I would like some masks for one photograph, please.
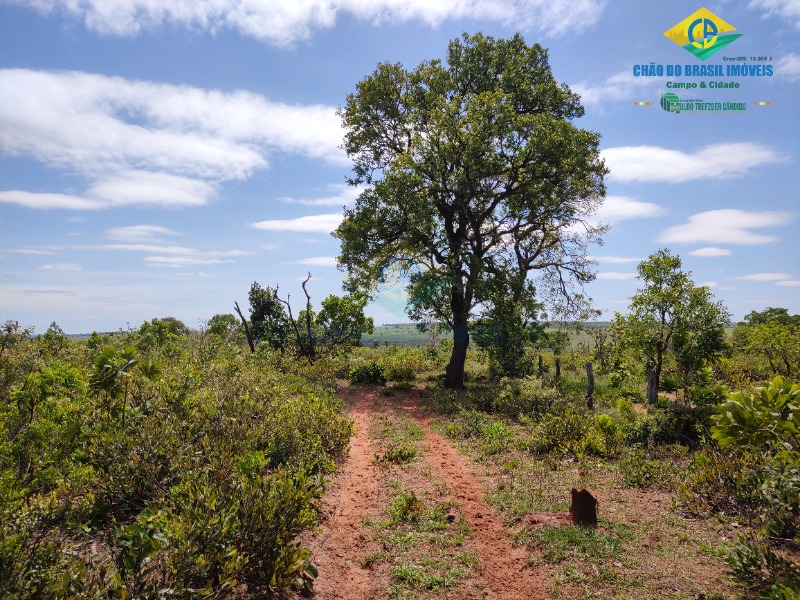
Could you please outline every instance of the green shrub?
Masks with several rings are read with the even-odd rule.
[[[388,512],[390,517],[390,524],[394,525],[403,522],[412,522],[417,520],[423,512],[422,504],[413,491],[407,492],[402,490],[392,501],[388,508]]]
[[[399,464],[408,463],[414,460],[418,454],[416,448],[408,442],[403,441],[393,442],[385,449],[383,453],[375,455],[375,461],[379,463],[388,464]]]
[[[445,432],[448,437],[459,439],[465,439],[482,436],[485,428],[489,427],[493,423],[493,419],[484,412],[472,409],[466,410],[462,408],[459,412],[459,419],[448,422],[445,428]]]
[[[511,447],[515,439],[513,434],[503,422],[494,420],[481,427],[481,449],[484,455],[492,455],[502,453],[508,451]]]
[[[601,433],[593,425],[592,417],[572,406],[566,406],[561,414],[547,413],[539,422],[526,441],[528,450],[537,454],[546,454],[551,452],[568,453],[580,458],[587,454],[602,455],[605,451],[605,442]]]
[[[800,440],[800,385],[787,383],[780,377],[776,377],[768,386],[757,388],[751,395],[738,392],[729,394],[728,400],[719,407],[714,419],[713,436],[723,446],[728,446],[753,455],[756,459],[749,484],[756,486],[760,493],[761,520],[763,525],[769,532],[782,537],[792,537],[800,533]]]
[[[552,388],[545,387],[541,379],[532,377],[521,379],[502,379],[499,393],[494,401],[494,410],[499,413],[514,418],[518,418],[522,415],[528,415],[538,417],[548,411],[557,397],[557,391]]]
[[[315,381],[333,382],[332,372],[346,361],[332,361],[315,373],[265,350],[253,354],[215,335],[202,340],[184,332],[171,352],[156,344],[144,344],[138,362],[120,369],[121,387],[105,386],[101,367],[93,366],[101,355],[100,344],[85,347],[65,338],[66,346],[51,347],[46,357],[26,335],[4,349],[0,362],[0,598],[222,597],[230,594],[234,584],[247,583],[249,592],[260,597],[287,585],[308,589],[315,572],[296,537],[316,520],[314,501],[322,491],[319,474],[333,467],[333,458],[346,447],[353,428],[332,391],[323,389]],[[102,340],[118,355],[124,345],[134,343],[136,334],[122,334]]]
[[[398,359],[393,359],[383,363],[383,372],[387,381],[410,382],[414,381],[416,376],[416,372],[413,366]]]
[[[312,526],[317,519],[313,503],[322,493],[321,479],[301,472],[278,471],[267,477],[246,477],[227,482],[220,474],[207,471],[189,477],[171,491],[167,506],[157,511],[144,510],[131,525],[115,527],[115,560],[122,585],[133,598],[169,591],[170,596],[182,598],[217,597],[230,592],[238,582],[246,582],[256,588],[273,589],[289,587],[310,588],[315,572],[308,562],[309,552],[296,541],[298,535]]]
[[[618,463],[623,484],[628,487],[672,489],[677,473],[677,469],[674,463],[668,459],[651,458],[646,452],[640,449],[632,449]]]
[[[790,600],[800,597],[800,569],[797,564],[775,553],[763,541],[756,539],[750,539],[740,536],[738,546],[732,550],[728,558],[728,562],[732,569],[735,576],[746,583],[751,587],[751,591],[759,594],[759,598],[767,599]]]
[[[713,447],[709,447],[696,452],[684,468],[681,478],[681,482],[676,491],[676,501],[694,514],[705,515],[717,513],[744,516],[749,519],[753,518],[758,501],[758,490],[750,482],[753,456],[741,454]]]
[[[355,368],[351,371],[348,377],[350,384],[362,384],[385,385],[387,381],[387,378],[383,367],[378,362],[373,361]]]
[[[711,433],[726,452],[707,450],[696,455],[685,482],[678,490],[678,499],[695,511],[706,510],[743,514],[760,525],[760,539],[740,538],[739,545],[732,551],[729,560],[735,575],[750,586],[762,598],[796,598],[800,592],[800,571],[797,566],[774,552],[769,546],[770,536],[787,537],[796,536],[800,527],[800,411],[800,386],[787,383],[777,376],[768,386],[756,388],[752,393],[734,392],[717,409]]]
[[[708,438],[710,431],[710,416],[713,410],[711,406],[700,406],[696,407],[672,407],[665,409],[654,409],[649,414],[639,416],[628,430],[627,443],[648,446],[670,444],[678,444],[696,447],[704,440]]]
[[[625,435],[624,421],[609,414],[600,414],[596,416],[595,425],[603,436],[605,447],[605,455],[609,457],[618,455],[624,443]]]

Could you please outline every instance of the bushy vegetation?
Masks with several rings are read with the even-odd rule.
[[[793,598],[800,594],[800,577],[796,558],[800,549],[800,387],[779,375],[798,371],[800,362],[789,341],[798,324],[784,309],[769,309],[751,315],[733,331],[725,356],[697,364],[690,376],[675,346],[664,346],[657,403],[645,405],[645,373],[652,367],[649,356],[630,352],[630,346],[617,344],[604,348],[606,369],[599,368],[593,409],[588,408],[585,399],[586,381],[579,366],[597,356],[600,335],[562,351],[562,378],[552,378],[553,357],[548,350],[539,350],[541,368],[522,378],[492,378],[493,369],[487,371],[489,378],[475,381],[460,391],[432,387],[425,392],[429,408],[449,417],[441,425],[443,433],[468,445],[480,459],[493,458],[494,464],[509,465],[511,479],[527,453],[554,465],[556,461],[577,461],[580,465],[599,460],[616,471],[619,486],[674,491],[677,506],[688,513],[736,521],[742,532],[738,543],[725,553],[731,570],[749,594],[766,598]],[[770,351],[752,342],[770,326],[776,341]],[[511,499],[513,486],[501,484],[500,501],[529,504],[532,500]],[[773,380],[759,386],[761,375],[774,376]],[[487,364],[493,360],[488,354],[477,356]]]
[[[730,569],[753,596],[795,598],[800,585],[796,560],[800,530],[800,387],[788,380],[800,367],[790,339],[799,325],[783,308],[752,313],[734,330],[724,355],[693,369],[691,378],[672,352],[663,353],[657,403],[644,404],[648,357],[616,342],[614,327],[607,334],[542,335],[547,344],[523,349],[526,368],[516,377],[503,376],[495,351],[470,348],[465,361],[465,389],[445,388],[441,373],[454,347],[447,341],[424,347],[363,348],[350,343],[315,354],[314,361],[298,360],[298,348],[273,346],[267,333],[252,353],[236,319],[217,316],[204,332],[194,332],[175,319],[153,319],[135,330],[73,341],[55,323],[40,337],[10,320],[0,330],[0,597],[220,597],[230,593],[261,594],[288,587],[309,591],[316,573],[307,552],[296,540],[316,522],[316,500],[324,492],[324,478],[348,443],[352,429],[333,390],[339,380],[385,386],[386,397],[413,386],[422,387],[426,407],[442,416],[441,432],[473,449],[479,459],[507,466],[512,479],[520,464],[539,464],[543,470],[573,464],[580,474],[601,464],[618,487],[674,491],[676,504],[687,513],[737,521],[742,534],[738,544],[726,548]],[[414,462],[420,453],[415,435],[394,433],[375,461],[387,469]],[[585,363],[599,357],[592,407],[587,404]],[[520,518],[534,506],[565,507],[546,503],[526,487],[527,501],[512,513]],[[396,506],[399,523],[418,514],[412,493]],[[777,342],[768,352],[755,341],[768,330]],[[516,493],[510,484],[500,492],[504,502]]]
[[[35,340],[13,321],[3,326],[0,365],[0,597],[11,597],[218,597],[238,588],[252,591],[310,586],[315,572],[296,536],[316,523],[315,499],[323,492],[323,477],[347,445],[352,428],[333,392],[290,370],[270,350],[250,355],[223,328],[202,338],[175,320],[155,319],[136,330],[108,336],[93,335],[86,343],[69,340],[55,325]]]

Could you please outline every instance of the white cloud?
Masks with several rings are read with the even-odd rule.
[[[203,266],[234,262],[233,258],[249,255],[249,252],[238,250],[200,250],[191,247],[178,245],[169,245],[162,242],[163,238],[183,235],[173,230],[157,225],[136,225],[112,228],[106,231],[106,236],[118,243],[79,247],[76,249],[92,251],[140,252],[150,254],[143,259],[145,266],[180,268],[199,265]]]
[[[782,57],[775,65],[775,72],[776,76],[781,77],[793,82],[800,81],[800,54],[791,53]]]
[[[608,178],[620,181],[633,181],[677,183],[701,179],[740,177],[756,167],[767,164],[781,162],[787,159],[763,144],[746,142],[711,145],[692,153],[652,146],[632,146],[609,148],[601,153],[610,171]]]
[[[312,206],[336,206],[340,207],[352,204],[363,190],[363,188],[354,186],[333,184],[328,186],[332,194],[322,197],[309,199],[286,197],[281,199],[284,203]]]
[[[792,214],[780,212],[753,212],[731,209],[720,209],[699,213],[691,216],[688,223],[668,228],[661,233],[659,241],[670,243],[698,243],[752,245],[770,243],[778,241],[778,237],[754,233],[751,229],[782,226],[788,225],[792,219]]]
[[[163,173],[130,170],[97,180],[86,193],[90,196],[98,199],[110,206],[137,205],[180,206],[197,206],[205,204],[215,193],[214,186],[204,181]]]
[[[336,267],[337,264],[336,257],[324,256],[318,257],[313,257],[302,259],[295,261],[296,264],[309,265],[313,266]]]
[[[790,275],[785,273],[777,273],[764,272],[760,273],[751,274],[743,276],[734,277],[734,279],[749,281],[774,281],[791,280],[794,278]]]
[[[703,257],[714,257],[727,256],[731,254],[732,250],[723,248],[711,247],[705,247],[687,253],[692,256]]]
[[[90,246],[79,248],[86,250],[117,251],[124,251],[153,253],[183,256],[200,255],[208,257],[223,257],[244,256],[249,254],[247,252],[238,250],[222,251],[200,251],[193,248],[182,246],[165,246],[157,244],[148,244],[110,244],[94,246]]]
[[[271,101],[259,95],[242,91],[229,92],[139,81],[80,72],[52,72],[0,68],[0,150],[6,155],[29,157],[48,166],[81,175],[89,181],[88,190],[79,194],[49,194],[15,190],[0,191],[0,202],[10,202],[33,208],[58,208],[85,210],[124,205],[195,206],[205,204],[214,196],[218,183],[249,178],[255,170],[267,168],[271,152],[291,153],[336,164],[347,165],[345,154],[339,147],[343,133],[333,105],[291,105]]]
[[[624,280],[633,279],[638,275],[634,272],[599,272],[596,277],[597,279],[612,280]]]
[[[790,280],[786,280],[780,281],[776,283],[777,286],[788,287],[799,287],[800,285],[800,280],[797,280],[794,279]]]
[[[62,250],[60,247],[51,247],[22,248],[6,250],[5,252],[12,253],[28,255],[49,255],[60,254]]]
[[[600,83],[590,83],[584,80],[570,86],[572,91],[580,94],[583,106],[596,106],[601,110],[607,108],[610,103],[618,103],[624,100],[630,104],[637,100],[642,100],[656,88],[663,85],[662,78],[634,77],[631,70],[625,70],[610,76]]]
[[[78,264],[74,263],[54,263],[52,264],[46,264],[39,267],[39,270],[48,271],[73,272],[77,272],[82,270],[82,266]]]
[[[663,212],[663,208],[657,204],[638,201],[628,197],[622,196],[607,196],[604,201],[600,209],[595,213],[594,217],[598,220],[604,223],[614,224],[625,220],[639,218],[649,218],[657,216]]]
[[[699,284],[699,287],[706,287],[710,289],[713,289],[718,287],[718,282],[716,281],[708,281]]]
[[[189,266],[204,265],[215,265],[233,261],[216,258],[193,256],[150,256],[143,259],[147,266],[159,267],[182,268]]]
[[[20,290],[23,296],[66,296],[64,297],[72,296],[76,296],[75,292],[64,290],[46,289],[48,290],[40,289],[28,289],[24,290]]]
[[[751,0],[748,6],[753,9],[765,10],[765,16],[771,16],[779,18],[782,20],[792,22],[797,29],[800,29],[800,2],[797,0]]]
[[[72,195],[56,193],[36,193],[19,190],[9,190],[5,191],[0,191],[0,203],[16,204],[27,208],[36,209],[57,209],[80,210],[95,210],[105,208],[102,203],[91,199]],[[2,145],[2,132],[0,132],[0,145]]]
[[[268,220],[252,223],[253,228],[269,231],[282,232],[330,233],[336,229],[343,219],[343,213],[327,213],[329,214],[312,215],[290,219]]]
[[[625,264],[638,263],[642,261],[642,258],[632,257],[599,256],[598,256],[592,256],[591,259],[595,260],[599,263],[604,264]]]
[[[135,225],[129,226],[110,228],[105,232],[107,237],[114,240],[122,242],[146,242],[156,240],[166,236],[179,236],[183,234],[158,225]]]
[[[512,2],[496,0],[347,0],[173,0],[160,2],[151,0],[10,0],[31,7],[45,14],[61,12],[84,21],[87,28],[106,35],[131,36],[167,25],[174,25],[214,33],[221,30],[233,29],[244,35],[281,46],[288,46],[310,37],[315,30],[333,28],[338,17],[346,14],[374,24],[418,21],[434,27],[447,20],[467,18],[485,22],[495,22],[525,30],[535,30],[546,36],[573,35],[595,24],[605,5],[604,0],[516,0]]]

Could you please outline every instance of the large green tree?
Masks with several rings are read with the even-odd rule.
[[[339,111],[345,131],[344,148],[353,162],[352,182],[366,187],[335,233],[342,243],[339,263],[348,269],[348,287],[373,292],[389,272],[421,265],[409,288],[412,317],[422,320],[432,316],[453,329],[453,351],[446,372],[446,385],[463,387],[464,365],[469,340],[468,323],[472,315],[490,308],[499,288],[520,306],[529,301],[526,280],[532,270],[543,275],[539,288],[550,291],[568,307],[576,305],[572,286],[593,279],[587,244],[598,239],[603,230],[584,219],[601,204],[605,191],[603,180],[606,170],[598,152],[599,135],[576,127],[572,121],[584,114],[577,95],[553,78],[546,50],[537,44],[528,46],[519,34],[508,40],[467,34],[449,43],[446,62],[427,60],[411,71],[398,64],[380,63],[372,74],[360,82]]]
[[[631,298],[628,315],[616,314],[613,327],[621,345],[634,351],[643,361],[654,385],[648,385],[648,402],[655,403],[665,357],[672,352],[684,379],[684,390],[688,389],[688,379],[706,364],[716,358],[726,348],[724,330],[731,317],[722,303],[716,300],[708,288],[694,285],[690,273],[683,271],[680,257],[672,255],[668,249],[660,249],[637,266],[638,277],[643,285]]]

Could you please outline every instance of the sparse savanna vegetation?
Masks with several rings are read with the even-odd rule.
[[[508,541],[528,552],[528,565],[564,597],[643,597],[794,598],[800,588],[797,563],[800,516],[800,460],[798,452],[798,387],[788,378],[800,358],[787,343],[779,363],[752,340],[768,329],[794,335],[797,319],[778,308],[753,313],[726,334],[724,350],[695,373],[691,383],[667,349],[656,404],[646,404],[648,361],[638,351],[616,341],[615,325],[610,326],[607,368],[599,368],[595,339],[579,333],[556,356],[551,349],[526,345],[523,359],[531,364],[532,375],[499,377],[488,351],[469,349],[463,390],[445,388],[441,372],[449,357],[450,345],[370,348],[346,345],[302,361],[291,347],[276,349],[261,341],[252,354],[234,319],[225,329],[193,331],[175,319],[154,319],[133,330],[72,340],[54,324],[40,336],[10,320],[2,327],[0,485],[2,532],[0,583],[4,597],[184,597],[265,596],[280,590],[312,590],[318,572],[305,544],[319,522],[318,503],[346,452],[353,428],[335,388],[375,389],[369,433],[375,448],[372,456],[385,490],[381,511],[361,525],[374,549],[360,559],[363,568],[386,575],[386,595],[435,597],[449,590],[479,598],[485,589],[479,556],[470,540],[476,533],[447,487],[426,462],[427,430],[407,412],[413,394],[431,426],[478,465],[484,497],[506,526]],[[547,522],[546,515],[569,509],[569,488],[587,488],[601,501],[597,530]],[[586,361],[597,363],[593,408],[586,403]]]
[[[273,287],[252,283],[247,307],[215,316],[197,330],[174,318],[157,318],[127,330],[72,340],[55,322],[42,334],[8,319],[0,331],[0,598],[256,598],[312,594],[323,586],[327,597],[402,598],[797,598],[800,594],[800,386],[800,316],[772,307],[750,313],[735,327],[724,304],[695,282],[670,249],[660,249],[638,265],[639,288],[613,322],[600,325],[581,287],[594,277],[588,249],[606,230],[588,217],[603,203],[605,166],[599,154],[599,135],[572,124],[583,112],[579,97],[552,77],[546,50],[517,36],[507,40],[467,34],[449,44],[446,61],[426,61],[413,70],[384,62],[358,85],[339,111],[360,194],[333,234],[341,241],[346,294],[313,301],[307,290],[301,307]],[[410,347],[384,329],[369,348],[360,345],[376,328],[363,311],[380,286],[397,275],[406,285],[409,316],[432,343]],[[598,527],[574,526],[568,515],[572,488],[589,490],[599,502]]]

